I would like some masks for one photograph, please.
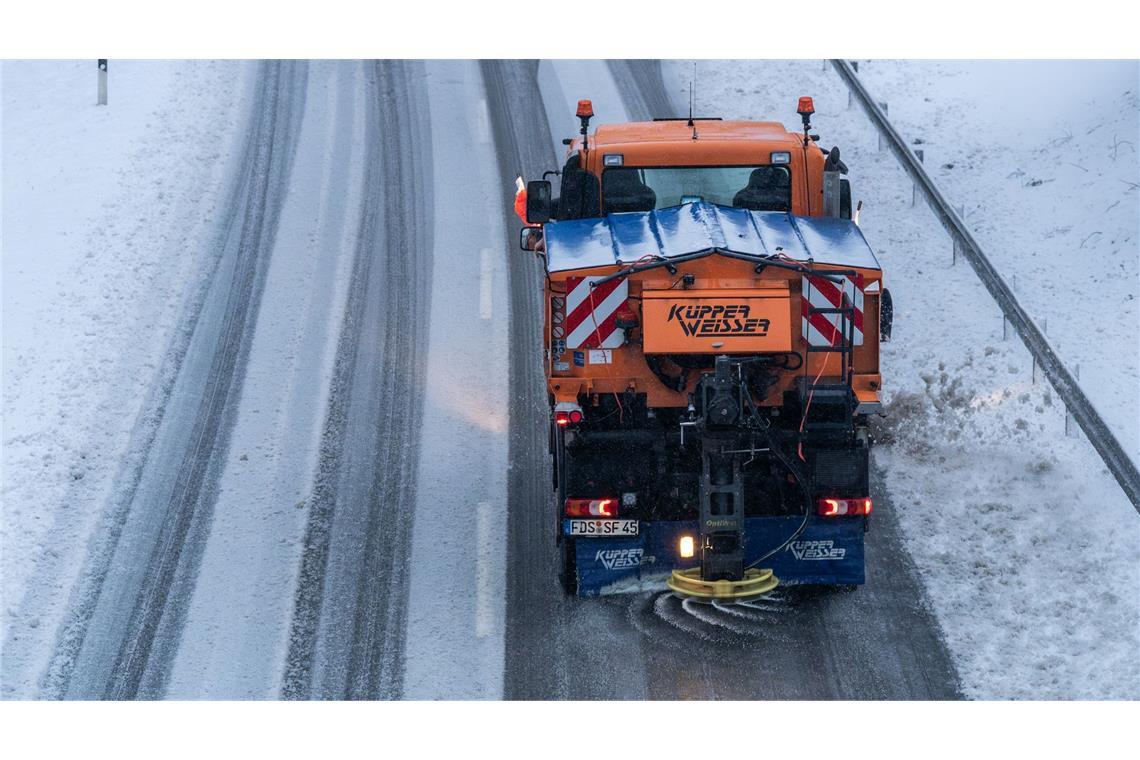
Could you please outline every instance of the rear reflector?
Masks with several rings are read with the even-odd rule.
[[[587,499],[570,498],[565,501],[565,515],[569,517],[602,517],[609,518],[616,517],[618,513],[618,503],[617,498]]]
[[[844,499],[834,498],[822,498],[817,501],[818,515],[829,517],[834,516],[865,516],[872,514],[872,498],[848,498]]]

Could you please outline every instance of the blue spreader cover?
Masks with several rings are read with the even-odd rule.
[[[778,252],[797,261],[878,270],[880,265],[858,226],[849,220],[826,217],[801,217],[782,212],[760,212],[699,202],[647,212],[614,213],[603,217],[553,222],[545,226],[548,272],[555,272],[632,263],[648,255],[672,258],[708,251],[722,251],[760,256],[772,256]]]
[[[681,535],[697,535],[697,521],[644,521],[639,524],[640,535],[632,538],[580,538],[576,540],[576,559],[580,596],[665,589],[665,580],[672,570],[693,567],[700,562],[696,559],[682,560],[677,553]],[[814,584],[823,585],[864,584],[864,520],[857,518],[812,519],[802,534],[782,550],[762,562],[760,566],[772,569],[782,585]],[[758,517],[745,520],[746,563],[751,563],[786,540],[799,527],[802,517]]]

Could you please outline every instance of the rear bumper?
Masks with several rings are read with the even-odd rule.
[[[629,538],[577,538],[575,546],[579,596],[587,597],[615,593],[662,590],[671,571],[696,566],[698,559],[680,559],[678,551],[680,536],[698,534],[695,521],[640,522],[638,536]],[[782,585],[847,585],[864,583],[864,518],[819,519],[812,516],[802,534],[793,542],[760,564],[772,569]],[[785,541],[800,525],[803,517],[758,517],[745,520],[746,563],[750,563]]]

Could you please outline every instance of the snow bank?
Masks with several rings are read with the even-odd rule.
[[[951,267],[951,242],[925,206],[911,207],[911,183],[889,153],[878,151],[875,131],[858,109],[848,110],[846,89],[831,69],[816,61],[699,62],[696,110],[702,115],[779,120],[794,127],[796,97],[815,96],[815,126],[824,146],[839,145],[851,172],[855,198],[864,200],[862,227],[879,256],[895,303],[894,342],[884,345],[882,363],[889,416],[879,431],[875,460],[969,696],[980,698],[1135,698],[1140,696],[1140,594],[1136,548],[1140,543],[1140,519],[1086,440],[1064,435],[1064,410],[1043,380],[1033,383],[1030,356],[1015,338],[1003,342],[1000,312],[965,262]],[[926,163],[958,161],[980,149],[969,141],[982,133],[990,155],[973,158],[954,186],[944,185],[952,201],[976,204],[970,222],[985,218],[983,246],[1014,228],[1018,241],[993,258],[1001,272],[1019,272],[1018,293],[1030,310],[1049,304],[1049,335],[1058,338],[1063,355],[1115,357],[1104,374],[1093,359],[1082,359],[1082,378],[1110,377],[1096,401],[1104,412],[1118,395],[1121,413],[1136,400],[1135,368],[1129,376],[1127,349],[1136,347],[1134,333],[1115,331],[1116,317],[1105,317],[1103,333],[1088,329],[1091,293],[1099,315],[1106,297],[1125,311],[1137,295],[1135,242],[1136,200],[1122,197],[1123,212],[1106,209],[1126,187],[1111,174],[1113,163],[1082,157],[1097,180],[1004,186],[1015,167],[1031,178],[1060,178],[1051,153],[997,159],[1004,143],[1018,152],[1025,137],[979,122],[973,133],[946,115],[939,149],[927,153]],[[1049,280],[1050,262],[1080,246],[1079,211],[1056,208],[1063,201],[1076,209],[1098,208],[1115,226],[1096,255],[1097,269],[1062,263]],[[1136,119],[1136,101],[1121,97],[1119,82],[1081,88],[1108,129],[1122,130]],[[937,104],[942,99],[939,79],[916,70],[888,88],[891,115],[910,113],[907,103]],[[666,66],[666,79],[679,103],[687,97],[692,64]],[[959,117],[985,107],[958,88]],[[1061,326],[1067,320],[1086,326],[1081,345]],[[1058,233],[1058,214],[1072,215],[1071,230]],[[973,201],[957,194],[964,187],[983,188]],[[1076,244],[1048,248],[1061,233]],[[1053,133],[1037,112],[1039,134]],[[1019,120],[1007,107],[1000,124]],[[1120,276],[1106,277],[1105,267],[1120,269]],[[1065,354],[1079,345],[1084,354]]]
[[[1136,463],[1140,461],[1140,342],[1137,338],[1140,265],[1140,66],[1134,61],[873,61],[863,63],[861,75],[871,92],[889,101],[890,119],[925,156],[925,162],[934,179],[965,212],[965,221],[1023,305],[1046,331],[1051,344],[1070,367],[1078,365],[1083,389]]]
[[[0,619],[8,659],[15,641],[23,653],[37,636],[49,642],[64,596],[82,561],[88,537],[105,502],[134,427],[182,318],[186,302],[214,259],[206,250],[228,166],[239,144],[232,138],[243,115],[242,63],[110,61],[109,106],[95,106],[96,65],[92,60],[2,63],[2,143],[3,473],[0,533],[3,613]],[[6,680],[3,693],[9,697],[17,686]]]

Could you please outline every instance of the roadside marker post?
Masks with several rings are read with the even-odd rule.
[[[97,105],[107,105],[108,100],[107,89],[108,65],[108,59],[97,59],[98,73],[98,86]]]

